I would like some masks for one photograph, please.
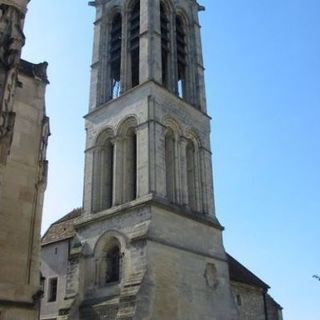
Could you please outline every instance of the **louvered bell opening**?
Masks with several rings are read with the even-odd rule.
[[[164,86],[168,86],[168,67],[169,47],[169,29],[168,24],[169,26],[169,20],[167,16],[166,11],[162,3],[160,5],[160,16],[161,36],[161,44],[162,64],[162,82]]]
[[[120,14],[119,14],[114,17],[111,30],[110,51],[110,64],[111,88],[111,97],[112,99],[116,98],[120,96],[121,85],[120,80],[121,60],[121,56],[122,38],[121,40],[122,32],[122,18]]]
[[[187,65],[186,40],[186,36],[183,23],[180,17],[176,17],[176,39],[177,61],[177,70],[178,74],[177,85],[177,93],[180,98],[185,98],[186,96],[186,71]]]
[[[139,59],[140,52],[139,48],[140,42],[140,1],[137,1],[134,5],[131,12],[130,21],[130,42],[131,64],[131,75],[132,87],[138,86],[139,82],[139,67],[140,57]]]
[[[178,79],[180,80],[184,78],[185,77],[186,59],[186,47],[185,34],[182,21],[181,22],[181,18],[177,17],[176,22],[176,35],[177,53],[178,73]]]

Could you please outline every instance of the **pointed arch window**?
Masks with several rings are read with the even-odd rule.
[[[169,21],[167,11],[163,2],[161,2],[160,5],[160,17],[161,39],[161,48],[162,70],[162,84],[166,87],[168,87],[169,77],[169,50],[170,39],[169,26]]]
[[[129,43],[131,62],[131,83],[132,87],[138,86],[139,82],[139,77],[140,59],[139,54],[140,56],[140,1],[138,0],[133,3],[131,11],[130,20],[130,45]]]
[[[197,210],[196,199],[196,173],[195,152],[195,148],[193,142],[190,140],[187,145],[186,152],[187,175],[188,204],[191,210],[195,211]]]
[[[110,74],[111,90],[110,94],[112,100],[120,96],[121,88],[121,81],[120,77],[121,69],[121,60],[122,38],[122,17],[120,13],[118,13],[113,17],[111,29],[110,50]]]
[[[181,17],[177,15],[176,18],[176,39],[177,61],[177,95],[181,98],[186,98],[187,84],[187,48],[186,37],[185,26],[183,21]]]
[[[118,245],[115,245],[109,249],[106,256],[106,267],[105,282],[106,284],[114,282],[118,282],[120,279],[120,262],[121,258],[120,249]]]
[[[175,175],[175,142],[174,133],[171,129],[167,129],[167,132],[165,136],[165,151],[166,173],[166,185],[167,197],[170,202],[174,202],[175,200],[175,184],[176,186],[175,180],[176,182]]]

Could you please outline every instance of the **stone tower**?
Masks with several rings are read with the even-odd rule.
[[[60,309],[61,319],[68,319],[203,320],[207,319],[226,320],[238,319],[231,293],[226,256],[222,241],[222,228],[215,215],[210,144],[210,117],[207,115],[200,31],[198,12],[203,9],[195,0],[98,0],[90,3],[96,9],[96,13],[89,113],[85,116],[87,137],[86,146],[83,213],[76,226],[77,234],[70,251],[71,260],[67,277],[65,305]]]

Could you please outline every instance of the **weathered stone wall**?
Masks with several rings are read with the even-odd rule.
[[[234,297],[235,302],[237,305],[240,315],[240,320],[266,320],[266,316],[264,298],[263,290],[259,288],[254,287],[243,284],[232,282],[232,290]],[[267,320],[275,320],[271,318]]]
[[[46,180],[46,164],[45,157],[47,133],[47,120],[45,116],[44,99],[46,82],[20,73],[19,78],[20,86],[16,89],[15,96],[14,111],[16,115],[13,139],[10,155],[2,172],[2,181],[3,185],[0,212],[0,246],[1,250],[0,263],[1,267],[0,280],[0,306],[10,303],[26,311],[24,319],[28,319],[28,314],[32,308],[38,308],[34,303],[38,298],[40,287],[40,232],[43,198]],[[38,310],[35,310],[33,315],[30,319],[35,319]],[[19,317],[12,314],[9,319],[14,319]]]

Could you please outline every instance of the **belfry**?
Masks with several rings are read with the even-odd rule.
[[[210,118],[207,114],[200,31],[198,12],[203,9],[195,0],[172,1],[168,0],[115,0],[103,1],[99,0],[90,3],[96,10],[89,113],[86,116],[86,146],[83,212],[75,227],[76,235],[71,248],[72,262],[67,275],[65,305],[60,311],[60,315],[72,319],[162,319],[183,320],[208,319],[229,320],[238,318],[231,292],[226,254],[222,242],[222,228],[215,215],[210,144]]]

